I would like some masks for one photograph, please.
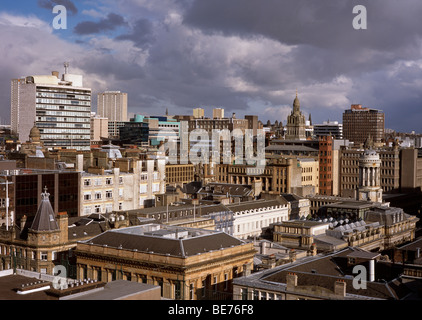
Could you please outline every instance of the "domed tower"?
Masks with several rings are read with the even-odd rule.
[[[34,123],[34,125],[30,131],[29,138],[29,142],[35,144],[41,144],[41,136],[40,131]]]
[[[382,203],[382,193],[383,191],[381,187],[380,171],[381,161],[378,153],[370,147],[365,149],[359,160],[359,179],[358,196],[358,200],[363,200]]]
[[[298,98],[297,94],[296,92],[296,96],[293,103],[293,114],[300,114],[300,102]]]
[[[293,109],[291,113],[287,119],[286,130],[286,134],[285,139],[290,140],[306,140],[306,121],[305,117],[300,110],[300,103],[296,92],[296,96],[293,103]]]

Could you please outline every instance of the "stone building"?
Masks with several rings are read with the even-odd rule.
[[[89,278],[107,282],[120,279],[157,285],[161,286],[161,294],[163,298],[179,300],[212,300],[227,299],[232,297],[232,279],[250,274],[253,266],[253,257],[255,253],[252,243],[246,243],[223,232],[215,232],[198,229],[167,227],[161,225],[151,224],[113,231],[109,231],[83,242],[79,242],[76,250],[78,273],[78,278]]]
[[[357,199],[360,200],[376,202],[381,203],[383,202],[382,195],[383,191],[381,187],[381,172],[380,168],[381,162],[380,158],[377,152],[371,148],[370,149],[366,149],[359,159],[359,186],[357,192]]]
[[[349,247],[328,255],[319,255],[309,258],[298,260],[294,263],[284,264],[271,269],[254,273],[249,276],[235,279],[233,283],[233,299],[238,300],[364,300],[369,301],[374,300],[405,300],[420,299],[418,289],[421,284],[421,280],[401,275],[402,269],[397,268],[384,257],[379,254],[353,247]],[[356,285],[354,267],[363,268],[360,274],[360,283]]]
[[[103,232],[107,229],[125,227],[129,226],[129,219],[124,215],[120,215],[116,221],[112,216],[108,217],[100,215],[92,215],[84,217],[71,217],[65,212],[58,212],[54,209],[54,205],[50,201],[50,196],[46,187],[41,195],[40,204],[35,214],[31,214],[25,215],[15,222],[8,228],[3,225],[0,228],[0,270],[13,269],[19,269],[37,272],[52,275],[54,267],[58,265],[63,265],[69,277],[76,276],[76,272],[73,253],[73,250],[76,246],[77,241],[90,238]]]
[[[292,248],[309,250],[313,246],[315,245],[315,237],[322,234],[325,234],[329,227],[329,222],[321,223],[316,221],[298,220],[291,220],[274,224],[273,241],[287,247]]]
[[[359,164],[360,158],[365,151],[359,147],[340,147],[339,154],[340,161],[338,171],[339,169],[339,195],[346,197],[355,197],[354,191],[359,187]],[[398,192],[403,184],[401,176],[405,172],[401,170],[402,155],[402,151],[396,147],[385,147],[374,149],[378,154],[381,162],[379,166],[380,174],[380,185],[384,193],[389,192]]]
[[[271,224],[289,220],[290,210],[290,203],[283,198],[278,198],[273,200],[258,200],[241,202],[236,204],[231,204],[226,206],[229,210],[233,212],[233,236],[240,239],[244,239],[256,237],[260,237],[262,234],[264,229],[270,226]]]
[[[88,215],[92,213],[108,213],[113,211],[128,210],[153,206],[155,205],[155,196],[164,193],[165,187],[165,159],[157,160],[138,160],[132,161],[130,167],[121,169],[116,167],[111,170],[105,170],[102,168],[92,168],[87,171],[81,173],[80,209],[81,215]]]
[[[306,120],[300,109],[300,104],[297,93],[293,103],[293,109],[291,113],[287,118],[286,130],[285,139],[290,140],[288,139],[299,140],[306,140]]]
[[[261,188],[262,192],[291,193],[296,190],[301,196],[302,182],[302,170],[297,164],[297,159],[282,157],[277,157],[273,159],[268,159],[267,163],[264,168],[258,168],[253,165],[241,164],[217,164],[215,171],[215,180],[216,182],[233,184],[252,185],[256,182],[261,183]]]

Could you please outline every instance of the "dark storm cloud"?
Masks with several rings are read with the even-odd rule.
[[[414,0],[406,1],[405,6],[402,2],[390,0],[376,0],[368,1],[344,0],[340,1],[324,0],[315,1],[305,0],[288,1],[284,0],[266,0],[264,6],[261,0],[215,0],[211,1],[194,1],[184,15],[184,24],[201,29],[204,33],[220,33],[226,35],[236,35],[242,37],[251,37],[259,35],[275,40],[288,45],[296,45],[300,48],[295,52],[298,68],[303,63],[307,65],[313,60],[312,70],[316,71],[315,78],[321,75],[330,76],[345,72],[362,71],[383,66],[398,58],[405,59],[413,59],[419,56],[420,50],[417,41],[421,39],[422,25],[420,17],[422,13],[422,2]],[[357,16],[353,12],[354,5],[364,4],[367,10],[367,30],[355,30],[352,25],[352,21]]]
[[[74,3],[70,0],[38,0],[38,5],[39,7],[51,10],[57,5],[61,5],[65,6],[68,11],[73,14],[77,14],[78,12],[78,10]]]
[[[357,45],[367,47],[384,50],[392,49],[413,40],[415,35],[420,36],[422,30],[420,18],[422,11],[422,2],[414,0],[406,1],[405,6],[402,2],[390,0],[373,0],[368,2],[359,0],[344,0],[340,1],[324,0],[313,1],[309,0],[266,0],[264,6],[261,0],[224,0],[202,1],[197,0],[187,9],[184,19],[185,23],[209,32],[219,32],[230,35],[246,36],[259,34],[290,45],[306,44],[320,47],[333,48],[349,48]],[[368,18],[368,30],[356,31],[352,26],[352,20],[357,15],[352,13],[355,5],[363,5],[367,8]]]
[[[114,13],[110,13],[107,17],[97,22],[89,21],[85,21],[81,22],[75,26],[74,31],[76,34],[80,35],[97,34],[102,32],[114,30],[119,27],[127,25],[124,18],[120,15]]]
[[[135,22],[132,32],[128,34],[121,35],[115,38],[118,40],[128,40],[133,41],[136,46],[141,48],[150,45],[155,39],[153,33],[153,26],[151,22],[147,19],[140,19]]]

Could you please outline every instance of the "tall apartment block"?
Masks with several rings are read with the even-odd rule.
[[[214,108],[213,111],[213,119],[223,119],[224,117],[224,109],[222,108]]]
[[[343,132],[344,138],[355,143],[364,143],[369,136],[376,143],[380,143],[383,138],[384,134],[385,117],[383,112],[380,110],[367,108],[363,108],[362,105],[353,104],[349,110],[345,110],[343,114]]]
[[[41,135],[41,140],[46,148],[53,149],[67,149],[90,150],[90,127],[91,105],[91,89],[83,87],[83,75],[68,74],[67,69],[69,65],[65,64],[65,72],[60,80],[58,71],[53,71],[51,75],[36,75],[18,79],[11,79],[11,128],[13,133],[19,136],[21,142],[28,142],[30,130],[36,125]]]
[[[204,118],[204,109],[202,108],[194,108],[193,111],[193,117],[196,118]]]
[[[109,121],[128,121],[128,111],[127,107],[128,99],[127,94],[119,91],[106,91],[98,94],[97,99],[97,114],[102,117],[105,117],[109,119]]]

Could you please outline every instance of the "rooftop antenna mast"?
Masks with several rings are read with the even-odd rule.
[[[68,72],[69,64],[69,62],[65,62],[64,65],[65,70],[65,74],[69,73]]]

